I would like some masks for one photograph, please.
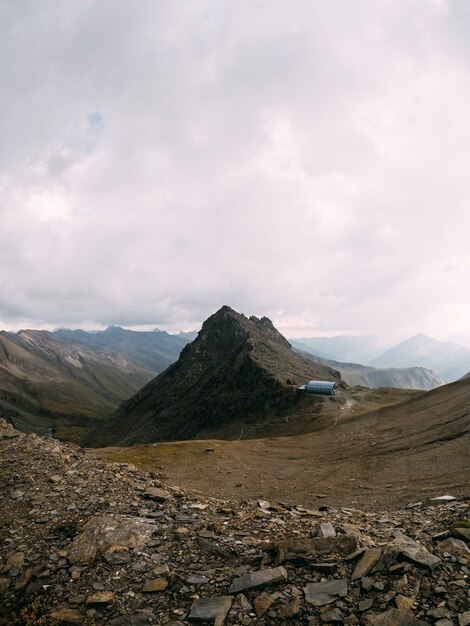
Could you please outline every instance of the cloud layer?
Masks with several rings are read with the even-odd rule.
[[[173,329],[195,327],[224,302],[243,312],[269,315],[286,333],[302,335],[329,332],[426,332],[442,338],[469,330],[470,307],[468,234],[470,230],[470,74],[469,59],[470,9],[464,0],[376,0],[286,1],[115,2],[84,0],[29,2],[2,3],[0,10],[0,224],[0,322],[4,327],[61,325],[151,325]]]

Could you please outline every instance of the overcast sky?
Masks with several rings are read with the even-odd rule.
[[[246,314],[268,315],[287,336],[373,332],[408,336],[420,331],[444,339],[470,330],[470,3],[466,0],[171,0],[66,0],[0,0],[0,328],[103,327],[109,324],[172,330],[198,328],[205,318],[225,303]]]

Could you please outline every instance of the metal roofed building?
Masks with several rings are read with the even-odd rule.
[[[337,383],[329,381],[320,381],[312,380],[298,388],[300,391],[304,391],[308,393],[331,395],[335,394],[337,390]]]

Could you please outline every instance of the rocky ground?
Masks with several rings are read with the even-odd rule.
[[[177,626],[199,622],[221,625],[341,624],[379,626],[468,626],[470,622],[470,549],[468,499],[425,501],[391,512],[321,506],[321,498],[313,508],[264,500],[225,500],[163,484],[158,474],[143,473],[131,465],[113,464],[88,456],[77,446],[18,432],[0,419],[0,625],[107,624],[115,626],[157,624]]]

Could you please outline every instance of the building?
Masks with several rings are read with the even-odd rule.
[[[329,395],[334,395],[337,390],[337,383],[329,381],[320,381],[312,380],[298,388],[300,391],[304,391],[308,393],[320,394]]]

